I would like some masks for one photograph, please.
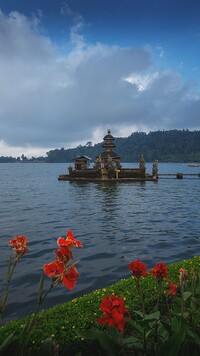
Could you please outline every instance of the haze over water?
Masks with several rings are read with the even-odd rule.
[[[17,235],[27,235],[29,252],[24,255],[16,269],[12,280],[8,302],[4,316],[4,321],[12,320],[34,311],[37,299],[37,291],[43,264],[51,262],[55,259],[54,251],[57,247],[56,241],[58,237],[65,236],[67,230],[72,230],[76,238],[83,243],[84,249],[74,249],[74,261],[79,260],[78,267],[80,274],[76,288],[72,291],[68,291],[61,285],[54,289],[48,297],[44,304],[45,308],[71,299],[130,276],[127,266],[133,259],[140,258],[150,268],[158,261],[169,263],[192,257],[200,254],[200,178],[194,177],[186,177],[182,179],[170,178],[160,178],[157,182],[135,183],[82,183],[57,181],[58,175],[67,172],[67,164],[0,164],[0,200],[1,204],[0,215],[1,226],[0,243],[0,276],[2,285],[6,274],[7,258],[12,251],[8,244],[11,238]],[[159,173],[198,173],[200,168],[190,168],[185,164],[169,164],[159,163]],[[49,287],[51,280],[46,276],[45,281],[45,288]],[[147,172],[151,173],[152,164],[147,164]],[[136,168],[139,164],[125,164]]]

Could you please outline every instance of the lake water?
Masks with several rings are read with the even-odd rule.
[[[39,280],[43,264],[55,260],[54,250],[57,246],[56,242],[58,237],[65,236],[67,230],[72,230],[76,238],[83,243],[84,249],[73,249],[74,261],[79,259],[78,268],[80,275],[76,288],[72,291],[68,291],[61,285],[54,289],[45,302],[44,308],[67,301],[130,276],[127,266],[133,259],[140,258],[150,269],[158,261],[169,263],[192,257],[200,254],[200,177],[186,177],[182,179],[170,178],[160,178],[157,182],[135,183],[82,183],[58,181],[58,174],[67,173],[67,164],[0,164],[0,266],[1,292],[3,288],[8,256],[12,250],[8,245],[10,239],[18,235],[27,235],[29,252],[21,260],[17,267],[12,280],[8,301],[4,316],[4,321],[13,320],[35,310]],[[159,173],[198,173],[200,168],[190,168],[185,164],[169,164],[159,163]],[[44,281],[46,290],[50,285],[50,280],[47,276]],[[151,173],[152,164],[147,164],[147,172]],[[138,164],[126,164],[122,166],[138,167]]]

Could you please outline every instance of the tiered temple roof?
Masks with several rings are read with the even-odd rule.
[[[109,160],[107,159],[112,158],[112,160],[120,160],[120,156],[112,150],[115,148],[115,144],[113,143],[114,139],[114,138],[111,134],[110,128],[109,130],[108,128],[107,135],[103,136],[105,137],[103,138],[104,142],[102,146],[105,150],[105,151],[101,153],[99,157],[104,161]]]

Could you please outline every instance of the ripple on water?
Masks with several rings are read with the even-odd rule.
[[[155,185],[151,182],[131,184],[83,183],[78,184],[74,182],[61,182],[56,179],[60,173],[67,171],[67,164],[49,164],[21,165],[5,164],[0,166],[0,185],[1,207],[0,213],[1,225],[0,252],[0,269],[6,273],[7,257],[11,250],[8,246],[8,241],[17,234],[27,236],[29,243],[29,251],[18,265],[12,283],[5,315],[5,321],[23,316],[34,309],[37,297],[37,290],[43,264],[55,260],[54,250],[58,248],[56,239],[61,236],[66,237],[66,230],[72,230],[76,238],[83,243],[84,249],[73,249],[74,261],[78,260],[78,268],[80,275],[76,288],[72,291],[67,291],[62,285],[55,288],[45,302],[45,308],[75,298],[91,291],[108,285],[122,278],[130,276],[130,272],[127,267],[130,262],[139,257],[150,269],[158,260],[169,263],[197,255],[200,250],[200,205],[199,201],[200,189],[200,179],[187,180],[168,179],[160,179]],[[161,169],[174,172],[188,170],[187,165],[167,165],[161,164]],[[45,289],[50,285],[50,279],[45,276]]]

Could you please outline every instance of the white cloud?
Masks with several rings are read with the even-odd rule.
[[[116,136],[131,134],[133,130],[143,130],[179,128],[199,129],[199,120],[198,115],[200,107],[199,93],[195,92],[191,83],[184,84],[179,76],[171,70],[161,72],[156,69],[152,62],[151,50],[147,48],[123,48],[98,43],[93,45],[85,43],[81,33],[83,20],[78,14],[71,14],[74,19],[71,32],[71,39],[75,48],[65,56],[61,56],[59,48],[46,36],[40,32],[41,20],[35,17],[30,19],[17,12],[13,12],[7,16],[0,12],[0,125],[1,155],[14,151],[23,153],[30,152],[46,152],[51,148],[70,147],[74,144],[90,141],[100,142],[109,127]],[[63,13],[69,11],[70,16],[70,8],[63,8]]]
[[[156,49],[159,53],[159,57],[162,58],[163,57],[165,52],[164,51],[163,47],[159,46],[157,46]]]
[[[4,156],[8,157],[12,156],[13,157],[21,157],[23,153],[26,157],[35,157],[46,156],[46,152],[48,152],[51,148],[51,147],[44,149],[44,147],[39,147],[35,148],[29,145],[25,147],[23,146],[13,146],[7,145],[2,139],[0,142],[0,156]]]
[[[70,30],[70,39],[72,43],[72,44],[78,48],[82,48],[85,46],[85,42],[83,34],[83,30],[86,25],[84,19],[82,15],[77,12],[73,11],[66,2],[64,2],[61,8],[61,15],[65,16],[67,18],[71,18],[73,24]]]
[[[148,89],[150,85],[151,85],[153,81],[159,77],[159,73],[157,72],[146,75],[142,75],[135,73],[132,74],[128,77],[123,79],[126,81],[131,84],[135,84],[137,87],[139,92],[141,92]]]

